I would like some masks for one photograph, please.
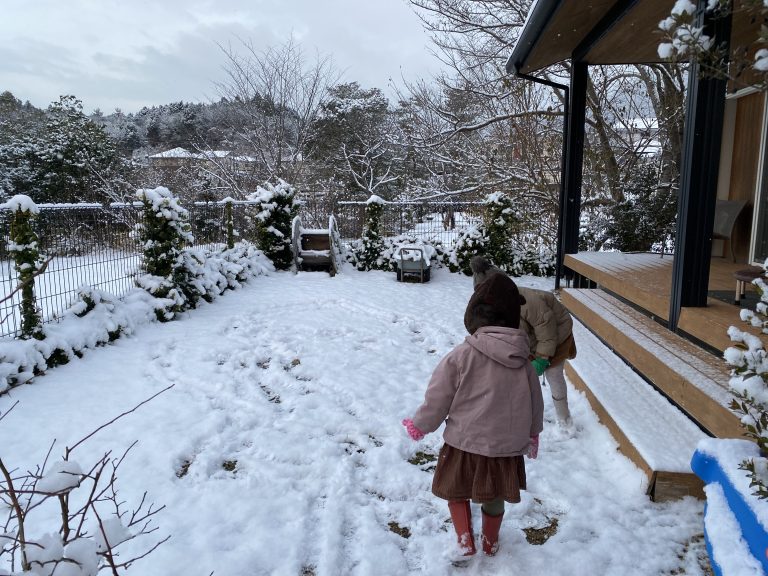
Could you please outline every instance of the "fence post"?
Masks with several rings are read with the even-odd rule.
[[[19,195],[12,198],[8,203],[13,213],[10,226],[10,241],[7,249],[13,256],[18,277],[18,284],[21,295],[20,311],[21,315],[21,337],[27,339],[41,335],[40,328],[41,320],[35,296],[35,277],[39,274],[40,266],[39,242],[38,237],[31,225],[31,219],[40,211],[29,197]]]
[[[225,213],[226,227],[227,247],[230,249],[234,248],[234,235],[233,216],[232,199],[230,198],[225,201]]]

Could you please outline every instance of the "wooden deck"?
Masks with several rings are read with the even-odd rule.
[[[597,283],[599,287],[612,293],[646,311],[652,317],[664,323],[668,320],[672,274],[673,257],[669,255],[662,256],[650,253],[583,252],[565,256],[565,265],[579,274]],[[741,321],[739,316],[741,307],[710,297],[706,308],[682,308],[678,327],[686,334],[720,352],[733,345],[727,334],[728,327],[734,325],[761,337],[768,346],[768,338]],[[723,258],[713,258],[711,262],[709,290],[729,292],[735,295],[736,282],[732,272],[745,267],[744,263],[735,263]],[[755,290],[750,286],[746,290]]]
[[[723,438],[743,437],[743,431],[736,415],[730,411],[729,371],[722,358],[722,351],[733,344],[727,335],[728,326],[748,327],[740,318],[741,307],[710,297],[706,307],[682,309],[677,334],[667,329],[672,276],[673,257],[646,253],[580,253],[566,256],[565,265],[598,286],[587,288],[564,288],[559,296],[576,320],[574,334],[578,326],[577,348],[592,350],[587,362],[578,357],[566,363],[566,372],[572,384],[585,393],[592,407],[617,441],[620,450],[648,476],[648,495],[657,500],[676,498],[688,494],[702,497],[701,484],[690,469],[689,462],[698,441],[704,433]],[[745,266],[720,258],[712,259],[710,291],[723,292],[729,302],[735,294],[736,283],[732,273]],[[669,440],[674,440],[676,448],[670,448]]]

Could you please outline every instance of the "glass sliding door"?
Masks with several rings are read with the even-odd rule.
[[[760,159],[756,190],[755,211],[753,228],[751,258],[752,263],[762,264],[768,257],[768,113],[763,113],[762,138],[760,149]],[[763,95],[764,109],[768,100],[768,95]]]

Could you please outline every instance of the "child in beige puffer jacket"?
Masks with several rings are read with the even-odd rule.
[[[519,328],[521,298],[514,282],[505,275],[494,275],[477,286],[466,308],[464,322],[470,336],[441,360],[431,378],[423,403],[412,418],[402,421],[411,437],[416,441],[445,423],[444,444],[440,451],[432,486],[433,494],[447,500],[459,544],[465,556],[476,554],[469,499],[482,504],[482,549],[489,556],[498,550],[498,535],[504,511],[504,502],[520,503],[520,490],[526,488],[524,454],[535,458],[538,447],[538,436],[543,426],[543,403],[540,383],[528,358],[529,344],[527,334]]]
[[[519,288],[519,293],[526,301],[521,310],[520,328],[526,332],[529,338],[530,350],[530,358],[538,376],[544,375],[545,381],[549,384],[558,423],[565,428],[571,427],[571,417],[567,397],[567,388],[564,375],[564,361],[576,357],[576,345],[573,335],[573,320],[568,310],[552,292],[530,288]],[[476,287],[495,274],[506,275],[485,258],[477,256],[471,259],[470,265],[473,272],[473,282]]]

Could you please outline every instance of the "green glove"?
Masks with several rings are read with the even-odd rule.
[[[537,357],[531,361],[531,362],[536,372],[537,376],[541,376],[544,372],[550,365],[550,361],[544,358]]]

